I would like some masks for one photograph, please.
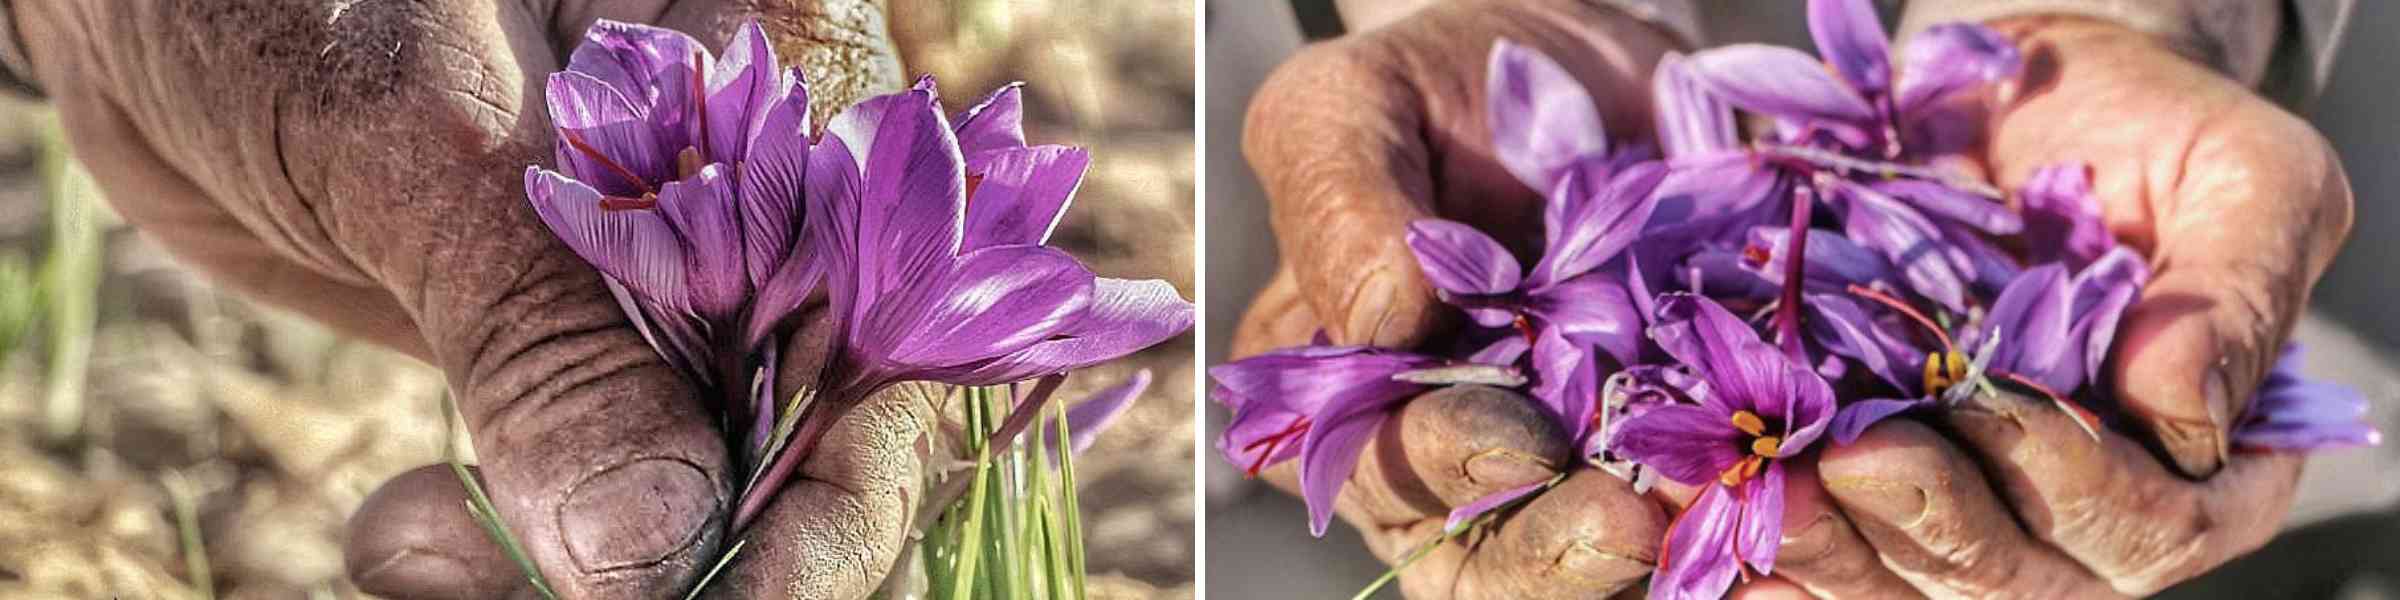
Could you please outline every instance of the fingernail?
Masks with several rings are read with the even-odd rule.
[[[1614,588],[1649,573],[1657,561],[1655,554],[1634,549],[1629,550],[1601,548],[1588,541],[1577,541],[1565,549],[1552,565],[1547,565],[1547,572],[1585,588]]]
[[[1387,276],[1379,272],[1370,275],[1360,283],[1351,299],[1350,309],[1344,332],[1347,338],[1346,343],[1384,346],[1397,341],[1385,339],[1396,333],[1386,331],[1398,289]]]
[[[1470,481],[1500,488],[1518,487],[1547,479],[1556,474],[1556,468],[1536,457],[1510,449],[1494,448],[1479,453],[1469,458],[1463,467]]]
[[[360,588],[377,594],[392,595],[422,593],[429,590],[450,590],[476,581],[475,573],[463,561],[447,555],[408,547],[396,552],[354,575],[354,581]]]
[[[1777,561],[1779,565],[1795,566],[1804,569],[1831,554],[1835,547],[1833,516],[1829,513],[1820,513],[1798,528],[1786,528],[1785,533],[1781,538]]]
[[[696,466],[684,461],[662,458],[646,458],[598,473],[575,485],[559,510],[560,528],[573,561],[587,574],[652,565],[694,545],[720,507],[715,484]]]
[[[2203,392],[2209,418],[2212,424],[2223,427],[2231,422],[2233,410],[2229,379],[2226,373],[2225,360],[2220,359],[2218,365],[2211,369],[2203,383]]]
[[[1877,479],[1857,478],[1836,478],[1825,481],[1827,489],[1839,499],[1845,509],[1860,512],[1881,522],[1905,527],[1913,525],[1922,518],[1927,508],[1928,494],[1921,488],[1912,484]]]

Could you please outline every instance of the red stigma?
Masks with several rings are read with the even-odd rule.
[[[654,196],[645,196],[641,198],[634,198],[607,196],[600,199],[599,206],[604,211],[612,211],[643,210],[657,207],[657,202]]]
[[[1750,245],[1744,247],[1741,252],[1741,258],[1745,264],[1755,268],[1767,264],[1771,258],[1770,251],[1762,246]]]
[[[1902,314],[1918,324],[1935,336],[1942,346],[1945,352],[1956,353],[1956,347],[1945,331],[1936,325],[1932,320],[1904,302],[1881,292],[1852,283],[1847,289],[1850,293],[1882,305]]]
[[[559,128],[559,133],[570,147],[585,155],[621,177],[646,196],[654,195],[655,191],[641,178],[622,165],[612,160],[585,142],[575,133],[564,128]]]
[[[1538,343],[1538,335],[1536,330],[1526,316],[1522,314],[1515,315],[1513,322],[1514,326],[1526,340],[1529,345]]]
[[[1246,452],[1264,448],[1245,470],[1245,478],[1256,478],[1271,459],[1284,444],[1306,432],[1312,422],[1306,417],[1296,417],[1293,422],[1284,429],[1243,446],[1242,450]]]

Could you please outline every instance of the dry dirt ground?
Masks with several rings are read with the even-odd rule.
[[[446,433],[438,372],[395,353],[330,334],[313,323],[217,290],[178,266],[131,229],[108,222],[96,328],[73,437],[53,440],[41,432],[52,382],[46,375],[48,348],[38,342],[0,363],[0,598],[197,598],[186,577],[171,488],[190,492],[219,598],[364,598],[343,579],[340,553],[345,518],[384,477],[443,457]],[[893,23],[912,72],[934,72],[955,107],[1008,80],[1027,80],[1028,134],[1037,142],[1085,145],[1096,155],[1092,172],[1055,240],[1106,276],[1166,278],[1193,297],[1192,7],[1189,3],[1080,0],[1050,3],[964,3],[961,9],[895,13]],[[1072,399],[1143,366],[1155,370],[1159,384],[1080,464],[1093,571],[1099,596],[1189,598],[1192,578],[1191,337],[1187,335],[1124,362],[1073,378],[1062,396]],[[36,107],[0,104],[0,250],[38,258],[46,242],[46,209],[34,173]]]

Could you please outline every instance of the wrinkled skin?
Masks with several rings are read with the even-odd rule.
[[[719,47],[741,20],[755,17],[810,77],[817,111],[829,111],[902,84],[879,4],[864,0],[711,1],[625,0],[355,2],[316,0],[239,0],[206,3],[53,1],[13,2],[18,31],[82,161],[123,216],[181,259],[234,289],[298,310],[346,332],[401,349],[444,369],[459,400],[500,513],[559,592],[570,599],[679,597],[727,544],[724,521],[738,482],[711,408],[645,345],[592,271],[539,224],[521,189],[524,167],[550,161],[551,137],[538,85],[598,17],[684,29]],[[870,592],[897,559],[925,470],[918,445],[935,420],[933,392],[904,385],[871,400],[842,423],[748,536],[752,541],[717,590],[746,597],[858,598]],[[528,597],[521,578],[467,518],[459,483],[438,466],[403,474],[377,491],[354,517],[346,556],[352,577],[369,593],[396,598]],[[808,382],[818,362],[811,327],[792,343],[783,388]]]
[[[2036,168],[2069,158],[2093,164],[2106,219],[2118,236],[2153,256],[2156,277],[2123,326],[2110,382],[2149,436],[2106,435],[2098,445],[2054,408],[2013,398],[1941,418],[1957,433],[1953,440],[1906,419],[1878,426],[1853,446],[1826,449],[1816,478],[1797,471],[1787,498],[1784,541],[1774,575],[1735,589],[1742,597],[2095,596],[2148,593],[2205,572],[2271,538],[2291,497],[2301,459],[2289,454],[2229,454],[2224,433],[2264,374],[2313,285],[2350,229],[2350,193],[2329,146],[2308,125],[2234,83],[2130,30],[2086,21],[2039,19],[1994,25],[2027,42],[2028,78],[2005,102],[1974,114],[1992,119],[1985,151],[1965,158],[2013,189]],[[1407,221],[1428,215],[1460,220],[1495,234],[1526,260],[1536,247],[1538,196],[1505,177],[1484,144],[1481,60],[1494,36],[1515,39],[1555,57],[1593,89],[1614,136],[1647,129],[1647,72],[1670,41],[1621,15],[1559,2],[1447,2],[1405,16],[1373,15],[1390,23],[1312,47],[1285,64],[1259,91],[1246,124],[1244,151],[1269,194],[1284,265],[1247,313],[1232,347],[1236,357],[1306,342],[1320,328],[1336,342],[1408,347],[1440,341],[1460,323],[1431,293],[1401,240]],[[1390,562],[1435,533],[1450,506],[1556,473],[1569,453],[1524,433],[1556,428],[1503,391],[1433,393],[1405,409],[1369,447],[1339,502],[1341,515],[1365,534],[1372,552]],[[1609,475],[1586,469],[1514,514],[1478,545],[1450,544],[1403,573],[1402,588],[1416,598],[1596,597],[1626,588],[1648,573],[1667,517]],[[1296,488],[1288,465],[1267,475],[1286,490]],[[1659,498],[1672,507],[1690,493],[1668,485]],[[1453,395],[1487,397],[1464,407]]]

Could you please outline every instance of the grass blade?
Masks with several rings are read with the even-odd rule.
[[[541,597],[550,600],[557,600],[558,596],[498,515],[495,506],[479,482],[456,453],[445,451],[447,462],[469,494],[466,504],[468,512],[520,570]],[[444,400],[445,414],[459,414],[454,398],[445,393]]]
[[[747,540],[739,540],[726,552],[719,559],[704,575],[684,597],[684,600],[693,600],[712,583],[739,553],[745,546]]]
[[[169,471],[162,478],[161,482],[169,494],[175,515],[189,583],[203,600],[215,599],[212,571],[200,528],[198,512],[198,490],[194,489],[195,484],[179,472]]]

